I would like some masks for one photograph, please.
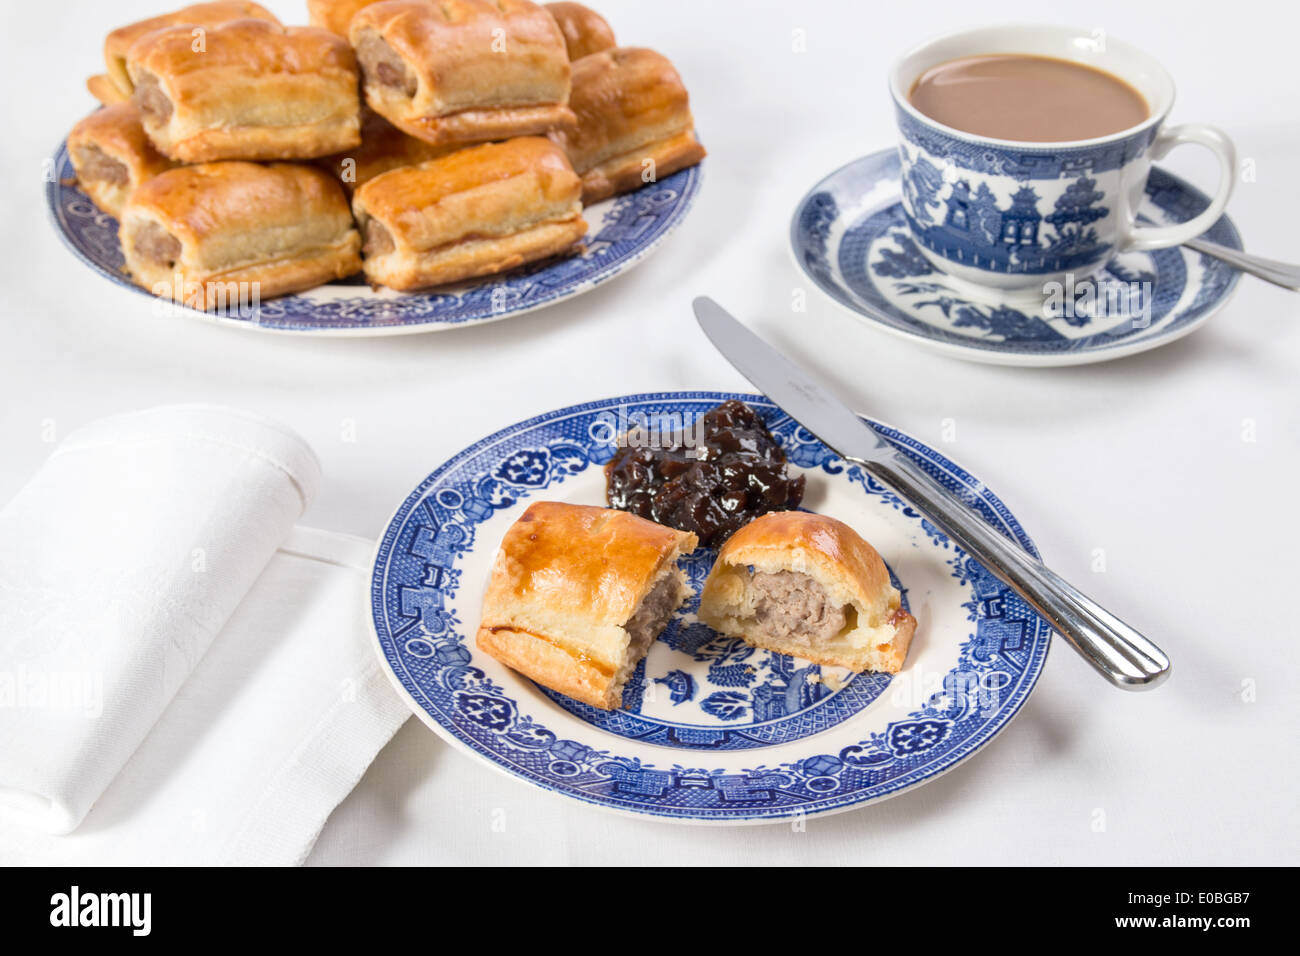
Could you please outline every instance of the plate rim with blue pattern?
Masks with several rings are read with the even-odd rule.
[[[971,306],[978,322],[1000,305],[1016,303],[992,290],[980,290],[981,298],[962,299],[963,292],[972,297],[971,286],[955,282],[926,260],[923,278],[936,280],[924,286],[914,281],[911,287],[922,289],[914,310],[903,306],[880,285],[890,276],[873,276],[857,247],[866,244],[869,256],[885,232],[907,235],[901,208],[901,190],[890,185],[900,180],[898,149],[890,147],[855,158],[820,179],[796,204],[789,228],[789,250],[799,270],[837,306],[873,327],[949,356],[982,363],[1026,367],[1070,366],[1118,359],[1162,346],[1193,332],[1228,303],[1241,274],[1225,263],[1181,247],[1128,256],[1145,256],[1154,266],[1159,296],[1159,277],[1178,271],[1191,300],[1175,303],[1173,317],[1158,316],[1151,329],[1134,328],[1125,334],[1109,330],[1075,340],[1043,342],[961,334],[920,317],[919,308],[932,307],[940,297],[932,287],[951,282],[942,313],[947,320],[953,301]],[[1170,222],[1186,220],[1209,204],[1203,192],[1160,166],[1151,167],[1141,219],[1157,213]],[[1237,251],[1243,248],[1240,233],[1227,213],[1203,237]],[[866,186],[886,194],[869,205],[859,202]],[[847,278],[843,260],[850,253],[850,270],[855,278]],[[835,202],[836,192],[847,193],[845,207]],[[834,251],[827,248],[830,233],[837,235]],[[1186,263],[1195,263],[1196,276],[1187,275]],[[849,178],[861,180],[851,191],[846,187]],[[846,249],[845,235],[853,239]]]
[[[1050,645],[1051,629],[1027,605],[889,489],[838,457],[764,396],[710,390],[639,393],[566,406],[508,426],[452,455],[428,475],[395,510],[377,544],[367,598],[374,648],[393,687],[417,716],[449,744],[511,777],[605,810],[684,823],[713,824],[772,823],[837,812],[895,796],[945,773],[993,739],[1018,713],[1039,679]],[[597,725],[585,721],[579,707],[558,707],[552,693],[507,670],[473,646],[482,592],[468,593],[462,571],[484,575],[512,512],[567,481],[604,484],[601,467],[615,448],[606,423],[617,410],[693,417],[732,397],[754,405],[797,466],[852,500],[906,529],[921,563],[952,592],[936,615],[970,628],[951,648],[935,639],[937,691],[919,697],[916,708],[880,701],[892,678],[868,673],[851,678],[880,684],[845,724],[821,726],[818,709],[846,694],[844,687],[829,688],[812,704],[795,703],[793,713],[813,715],[777,744],[727,746],[718,727],[705,727],[706,744],[644,742],[635,728]],[[1007,507],[969,471],[905,433],[863,418],[924,470],[971,502],[983,518],[1037,557],[1036,548]],[[901,718],[857,741],[874,704]],[[686,624],[689,615],[674,624],[676,638],[702,624]],[[476,535],[476,528],[501,516],[493,535]],[[793,759],[768,767],[765,758],[787,752]],[[823,754],[834,734],[848,745]],[[760,726],[757,703],[764,685],[754,691],[754,726]]]
[[[134,283],[124,270],[116,219],[98,210],[78,187],[65,140],[53,153],[52,172],[45,181],[45,203],[54,230],[76,259],[113,283],[150,299],[158,308],[229,327],[282,334],[333,337],[361,337],[427,333],[497,321],[553,305],[585,293],[642,262],[682,224],[698,196],[702,180],[702,164],[683,169],[636,191],[583,208],[590,227],[582,254],[550,259],[501,274],[427,291],[407,293],[372,289],[358,277],[261,302],[253,315],[206,313],[162,299]]]

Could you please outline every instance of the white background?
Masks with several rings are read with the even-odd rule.
[[[153,312],[149,300],[116,287],[79,265],[52,232],[43,206],[42,163],[76,119],[93,108],[83,78],[101,69],[101,38],[111,28],[160,11],[165,2],[6,3],[0,57],[6,71],[1,146],[5,227],[0,236],[0,501],[12,495],[47,455],[50,423],[59,436],[100,415],[167,402],[212,400],[260,410],[288,423],[310,440],[324,463],[325,485],[306,522],[376,538],[393,508],[440,460],[488,432],[538,412],[601,396],[644,390],[747,387],[697,332],[688,307],[691,296],[708,292],[872,414],[932,443],[986,481],[1017,514],[1050,563],[1161,643],[1175,661],[1172,680],[1149,696],[1110,688],[1058,640],[1036,693],[1015,723],[977,756],[933,784],[872,808],[809,821],[805,833],[785,827],[706,829],[619,818],[549,796],[477,765],[410,720],[327,824],[311,863],[791,863],[1297,863],[1296,797],[1297,497],[1300,481],[1300,297],[1245,277],[1232,303],[1200,331],[1161,350],[1104,365],[1038,371],[980,366],[939,357],[866,327],[822,298],[795,270],[785,244],[790,210],[812,182],[850,159],[893,143],[884,72],[896,54],[938,32],[1009,20],[1069,21],[1134,41],[1163,61],[1180,86],[1172,120],[1209,122],[1227,129],[1254,170],[1229,206],[1250,251],[1300,261],[1300,107],[1296,99],[1297,7],[1279,3],[1018,3],[600,2],[622,43],[658,48],[680,67],[709,156],[703,191],[686,225],[639,269],[567,304],[492,325],[423,336],[367,340],[314,340],[241,332]],[[1196,149],[1179,149],[1167,165],[1210,189],[1215,169]],[[288,22],[306,22],[301,3],[269,3]],[[807,289],[807,312],[791,311],[795,289]],[[807,53],[791,52],[794,30],[806,31]],[[942,442],[943,420],[953,420],[957,440]]]

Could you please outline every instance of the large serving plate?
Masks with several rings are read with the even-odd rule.
[[[836,303],[870,325],[948,355],[983,363],[1026,366],[1074,365],[1115,359],[1165,345],[1195,330],[1228,302],[1240,276],[1236,270],[1220,261],[1182,247],[1120,254],[1095,277],[1061,290],[1060,301],[1044,312],[1044,298],[1017,298],[956,281],[922,255],[910,233],[902,211],[899,157],[893,148],[861,157],[823,178],[799,202],[790,225],[790,246],[799,268]],[[1158,166],[1150,171],[1139,220],[1161,226],[1187,221],[1207,207],[1209,199],[1196,188]],[[1226,214],[1204,236],[1231,249],[1242,249],[1241,237]],[[1084,284],[1091,284],[1091,299],[1084,295]]]
[[[890,491],[840,459],[764,397],[709,392],[631,395],[558,410],[515,424],[467,448],[436,468],[400,505],[378,545],[371,586],[371,612],[378,650],[395,687],[419,717],[450,743],[497,769],[547,790],[609,810],[698,823],[767,822],[840,811],[889,797],[931,780],[987,744],[1017,713],[1034,687],[1047,655],[1050,630],[1023,602]],[[503,534],[532,500],[603,504],[603,464],[615,453],[617,436],[639,417],[664,430],[679,427],[733,396],[757,408],[808,483],[804,507],[845,520],[879,548],[918,623],[917,635],[900,675],[854,675],[728,641],[694,619],[695,601],[687,605],[656,643],[625,689],[623,710],[603,712],[539,687],[476,649],[473,636],[491,563]],[[977,479],[932,449],[889,427],[872,423],[908,456],[951,489],[960,489],[985,520],[1034,554],[1033,544],[1004,505]],[[701,551],[682,562],[698,591],[714,553]]]
[[[256,308],[205,313],[178,306],[173,308],[187,315],[248,329],[299,334],[369,336],[437,331],[519,315],[581,294],[640,263],[682,222],[700,189],[701,169],[695,165],[631,193],[587,207],[583,212],[589,226],[582,255],[542,262],[507,274],[440,288],[428,293],[401,293],[385,289],[373,290],[358,277],[258,303]],[[134,284],[125,272],[116,219],[99,211],[78,188],[65,142],[53,159],[54,174],[46,185],[47,203],[59,235],[80,260],[113,282],[152,298],[152,293]]]

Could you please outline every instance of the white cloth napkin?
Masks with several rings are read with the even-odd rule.
[[[0,862],[295,863],[304,858],[323,822],[408,714],[383,679],[367,638],[364,610],[369,541],[293,527],[319,484],[319,467],[309,447],[292,432],[259,416],[212,406],[174,406],[105,419],[70,435],[0,515]]]

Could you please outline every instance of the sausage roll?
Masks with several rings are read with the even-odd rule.
[[[376,0],[307,0],[310,25],[328,30],[344,38],[348,37],[348,29],[352,17],[362,8],[378,1]]]
[[[404,291],[502,272],[525,263],[574,250],[587,228],[581,205],[581,183],[560,149],[542,137],[526,137],[464,149],[419,165],[390,171],[364,184],[353,197],[353,212],[364,236],[365,274],[371,282]]]
[[[98,74],[88,78],[86,82],[87,89],[95,99],[105,106],[121,103],[130,100],[130,95],[122,92],[107,74]]]
[[[554,17],[564,37],[569,59],[573,61],[594,53],[615,47],[616,43],[612,29],[602,16],[593,10],[579,3],[569,2],[545,3],[546,10]]]
[[[448,154],[458,148],[450,145],[436,145],[410,136],[398,130],[377,114],[363,108],[361,143],[358,147],[321,159],[318,163],[335,175],[350,195],[371,179],[391,170],[414,165]]]
[[[469,143],[542,133],[573,125],[574,117],[567,105],[570,69],[563,37],[554,19],[540,7],[525,0],[386,0],[362,8],[351,21],[349,35],[360,62],[367,104],[405,132],[433,143]]]
[[[253,18],[275,23],[279,22],[275,16],[259,4],[240,0],[221,0],[217,2],[200,3],[116,29],[108,35],[105,42],[104,53],[108,76],[124,96],[130,96],[134,89],[126,67],[127,52],[136,41],[148,33],[181,24],[188,24],[191,30],[198,28],[210,29],[237,19]]]
[[[584,202],[589,204],[626,192],[700,162],[706,153],[694,135],[688,95],[675,68],[664,56],[644,48],[620,48],[591,55],[573,63],[571,106],[579,121],[576,130],[555,132],[551,137],[562,144],[583,181]]]
[[[317,158],[360,144],[360,115],[355,58],[345,39],[314,27],[287,27],[247,18],[207,31],[203,50],[195,51],[189,26],[173,27],[144,36],[128,52],[128,70],[135,86],[134,99],[143,114],[145,131],[164,154],[186,162],[204,162],[222,159],[271,160]]]
[[[120,238],[127,266],[138,284],[202,311],[220,305],[238,282],[253,286],[259,299],[310,288],[354,273],[360,269],[360,238],[353,225],[345,197],[337,182],[322,170],[307,165],[224,162],[176,168],[148,180],[134,192],[121,213]]]
[[[483,651],[532,680],[594,707],[610,710],[620,707],[624,684],[690,592],[684,573],[677,566],[677,558],[696,549],[696,536],[611,509],[541,501],[531,506],[506,533],[494,562],[475,643]]]
[[[916,627],[916,620],[901,607],[900,597],[879,554],[850,527],[834,519],[801,511],[766,513],[736,532],[721,549],[701,593],[699,618],[710,627],[761,648],[851,670],[896,673],[901,669]]]
[[[157,152],[143,131],[138,110],[129,102],[103,107],[80,121],[68,135],[68,150],[80,187],[101,211],[119,218],[123,206],[133,191],[142,183],[171,168],[173,163]]]

